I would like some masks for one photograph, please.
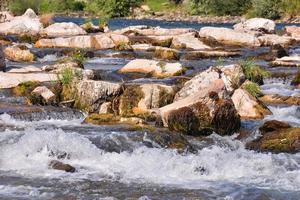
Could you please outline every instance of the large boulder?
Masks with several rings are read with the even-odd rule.
[[[277,120],[273,120],[271,121],[267,121],[260,129],[262,136],[246,145],[249,149],[265,152],[280,153],[296,153],[300,152],[300,128],[291,127],[290,125],[284,122],[276,121]]]
[[[181,90],[177,93],[175,97],[175,101],[183,99],[200,91],[208,87],[215,81],[221,78],[223,81],[227,90],[231,92],[236,88],[238,88],[243,81],[244,79],[244,75],[242,69],[239,65],[228,65],[224,66],[221,66],[211,67],[205,71],[201,72],[190,80],[186,82]]]
[[[34,56],[27,47],[23,46],[12,46],[4,49],[4,53],[6,58],[9,60],[17,62],[32,62],[34,60]]]
[[[242,46],[257,47],[261,45],[258,39],[258,38],[251,34],[236,31],[232,29],[227,28],[209,27],[204,27],[202,28],[201,28],[199,33],[200,37],[204,38],[207,40],[217,41],[219,43],[227,45]]]
[[[68,23],[65,22],[61,23],[56,23],[49,26],[41,31],[41,34],[50,37],[59,37],[70,36],[83,35],[87,34],[85,30],[84,30],[80,27],[74,23],[70,22]]]
[[[172,48],[181,49],[200,50],[204,50],[211,49],[211,47],[205,44],[200,40],[197,38],[195,33],[186,33],[188,34],[177,35],[179,36],[174,36],[172,42],[171,46]]]
[[[260,18],[253,18],[234,25],[234,30],[247,32],[252,31],[254,31],[266,33],[274,33],[275,31],[275,27],[276,25],[274,21],[268,19]]]
[[[24,15],[12,18],[10,21],[6,22],[0,24],[0,34],[4,34],[8,35],[9,34],[22,35],[26,34],[31,35],[36,35],[42,30],[43,26],[40,22],[39,19],[32,9],[28,9],[25,13]]]
[[[2,46],[0,44],[0,71],[5,71],[6,67],[5,56],[3,52]]]
[[[242,88],[240,88],[236,90],[235,89],[234,93],[231,98],[235,106],[235,107],[242,119],[262,119],[267,115],[272,114],[270,110],[261,102],[255,97],[250,94],[249,92]]]
[[[156,77],[165,77],[174,76],[180,74],[184,71],[184,69],[180,63],[168,63],[160,61],[151,60],[143,59],[136,59],[131,61],[119,70],[120,73],[138,73],[151,74]]]
[[[163,107],[158,110],[158,113],[161,117],[164,126],[169,128],[170,130],[179,131],[191,135],[207,135],[215,132],[221,135],[231,135],[240,128],[240,118],[231,100],[227,98],[224,98],[223,94],[225,89],[225,85],[223,80],[219,79],[212,82],[210,86],[191,95],[185,98]]]
[[[100,105],[105,102],[108,101],[112,101],[121,92],[122,86],[120,83],[115,83],[104,81],[84,80],[80,80],[82,81],[77,82],[63,88],[62,96],[64,101],[73,100],[75,101],[74,106],[75,107],[84,110],[88,112],[94,112],[99,111]]]
[[[300,41],[300,27],[294,26],[286,26],[285,29],[285,33],[290,36],[294,38],[298,41]]]
[[[175,87],[159,84],[144,84],[142,85],[135,85],[127,86],[124,92],[120,98],[119,109],[119,114],[124,117],[136,116],[147,113],[151,113],[151,110],[159,108],[164,106],[173,102],[174,97],[175,93]]]

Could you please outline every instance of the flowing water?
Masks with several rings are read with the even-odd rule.
[[[300,154],[282,154],[260,153],[245,149],[245,141],[235,140],[236,135],[224,138],[214,134],[208,137],[209,142],[194,138],[188,138],[195,151],[179,153],[175,150],[163,148],[150,139],[148,131],[134,131],[124,126],[119,125],[109,126],[97,126],[82,124],[85,115],[76,111],[46,107],[40,112],[25,115],[21,109],[13,105],[24,105],[24,99],[11,97],[9,92],[1,91],[0,96],[0,104],[5,103],[11,106],[4,109],[0,107],[0,199],[122,199],[135,199],[146,200],[150,199],[225,200],[300,200]],[[107,51],[98,52],[100,56],[89,59],[85,62],[85,67],[90,69],[99,70],[102,78],[120,80],[125,77],[120,77],[114,72],[128,62],[132,58],[113,56],[116,52]],[[243,127],[252,131],[250,138],[258,137],[257,127],[267,119],[275,119],[288,122],[300,128],[300,106],[269,106],[274,115],[268,116],[264,120],[243,122]],[[268,79],[262,87],[262,91],[267,94],[300,95],[299,90],[290,86],[290,80],[284,79]],[[38,49],[34,49],[40,57],[34,65],[39,66],[52,63],[63,56],[60,50],[45,50],[41,53]],[[193,61],[179,61],[191,67],[191,73],[196,73],[219,61],[209,59]],[[67,173],[49,168],[48,163],[53,159],[58,159],[77,168],[75,173]],[[160,26],[175,27],[190,27],[199,28],[199,24],[180,22],[173,23],[161,22]],[[134,25],[151,21],[128,21],[110,22],[119,24],[112,27]],[[159,80],[153,79],[138,79],[133,82],[159,82],[172,83],[172,79]],[[21,67],[25,65],[10,62],[8,67]],[[223,61],[227,63],[236,62],[239,58],[232,58]],[[66,21],[66,18],[58,18],[57,21]],[[297,54],[300,50],[294,49],[292,53]],[[245,50],[244,56],[252,52]],[[71,19],[79,23],[81,19]],[[149,142],[155,144],[149,146]]]

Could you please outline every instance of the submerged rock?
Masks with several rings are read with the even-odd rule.
[[[77,170],[74,167],[68,164],[65,164],[61,162],[56,160],[52,160],[51,162],[50,160],[49,167],[52,169],[59,170],[71,173],[73,173]]]
[[[11,46],[13,47],[8,47],[4,49],[4,53],[6,58],[12,61],[19,62],[32,62],[34,60],[34,56],[27,47],[23,46]]]
[[[199,35],[207,40],[213,40],[218,42],[219,43],[227,45],[242,46],[257,47],[261,46],[260,42],[259,42],[258,38],[251,34],[239,32],[232,29],[226,28],[208,27],[204,27],[200,29]]]
[[[43,27],[34,11],[30,9],[28,9],[25,13],[24,15],[15,17],[10,20],[11,21],[5,22],[0,24],[0,34],[4,34],[6,35],[11,34],[20,35],[25,34],[32,35],[36,35],[41,31]]]
[[[231,100],[223,97],[225,86],[223,80],[219,79],[212,82],[209,87],[198,91],[187,97],[159,109],[158,113],[161,117],[163,124],[171,130],[182,132],[191,135],[206,135],[210,134],[214,131],[221,135],[231,135],[240,128],[240,118]]]
[[[143,59],[136,59],[131,61],[126,65],[119,70],[120,73],[138,73],[151,74],[155,77],[168,77],[177,75],[181,74],[184,70],[184,69],[180,63],[168,63],[160,61],[151,60]]]
[[[259,138],[247,144],[247,148],[254,150],[265,152],[280,153],[298,153],[300,150],[300,128],[295,128],[286,123],[274,120],[266,122],[265,123],[260,129],[262,136]]]
[[[0,47],[0,71],[5,71],[6,69],[6,64],[5,57],[1,44]]]
[[[241,117],[241,119],[262,119],[267,115],[272,114],[270,110],[261,102],[255,97],[253,96],[243,88],[238,88],[240,89],[235,90],[231,98],[238,112]]]
[[[181,90],[177,93],[175,97],[175,101],[180,100],[194,94],[199,92],[204,89],[208,87],[215,81],[219,79],[222,79],[224,83],[227,90],[229,91],[233,91],[234,89],[239,87],[244,80],[245,78],[242,69],[239,65],[227,65],[225,66],[221,66],[211,67],[205,71],[201,72],[190,80],[186,82]]]
[[[275,31],[275,27],[276,25],[274,21],[268,19],[260,18],[253,18],[234,25],[234,30],[241,31],[245,32],[254,31],[265,33],[274,33]]]
[[[63,22],[64,23],[56,23],[49,26],[41,31],[41,34],[50,37],[57,37],[72,36],[81,35],[85,35],[87,34],[86,31],[77,25],[71,22],[67,23]]]

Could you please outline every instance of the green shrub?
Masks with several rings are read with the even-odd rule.
[[[245,73],[245,78],[251,81],[259,84],[263,84],[263,79],[269,77],[270,75],[271,74],[267,71],[256,65],[253,60],[243,60],[245,61],[240,61],[240,64],[242,68],[244,75]]]
[[[39,9],[40,1],[38,0],[13,0],[9,2],[9,10],[14,13],[13,14],[17,15],[21,15],[29,8],[33,9],[36,13],[40,10]]]
[[[243,85],[243,88],[250,94],[254,97],[257,97],[261,92],[261,90],[258,84],[251,82],[247,82],[247,83]]]
[[[294,16],[300,15],[300,1],[298,0],[282,0],[281,6],[281,10],[283,14],[291,17],[296,17]]]
[[[249,11],[248,13],[248,17],[260,17],[272,19],[276,19],[280,18],[280,6],[282,2],[282,0],[252,0],[252,7]]]
[[[86,52],[82,50],[76,50],[72,53],[71,57],[72,59],[81,63],[81,64],[87,59],[86,54]]]
[[[75,76],[74,70],[71,68],[65,68],[58,76],[59,81],[63,84],[61,85],[68,85],[74,80]]]

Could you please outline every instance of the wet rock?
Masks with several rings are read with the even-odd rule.
[[[281,67],[279,66],[288,67],[300,67],[300,56],[296,56],[298,55],[294,56],[287,56],[280,58],[277,59],[271,62],[270,65],[273,67]]]
[[[0,34],[4,34],[6,35],[11,34],[20,35],[25,34],[32,35],[36,35],[41,31],[43,27],[34,11],[30,9],[28,9],[25,13],[24,15],[15,17],[10,20],[11,21],[5,22],[0,24]]]
[[[190,80],[186,82],[181,90],[177,93],[175,97],[175,101],[177,101],[187,97],[201,91],[201,90],[206,88],[210,86],[213,82],[219,79],[222,79],[224,83],[227,90],[229,91],[233,91],[234,89],[239,87],[244,80],[245,78],[242,69],[239,65],[228,65],[224,66],[220,66],[212,67],[202,72],[201,72]]]
[[[262,134],[263,135],[259,138],[247,144],[247,148],[254,150],[265,152],[280,153],[298,153],[300,150],[300,128],[298,128],[290,127],[290,125],[286,123],[273,120],[273,121],[266,122],[260,129]]]
[[[74,167],[68,164],[65,164],[61,162],[56,160],[52,160],[51,162],[50,160],[49,167],[49,168],[57,170],[65,171],[66,172],[73,173],[77,170]]]
[[[42,98],[42,101],[46,103],[44,104],[49,104],[53,103],[53,102],[56,98],[55,94],[45,86],[38,86],[40,87],[36,87],[31,93],[32,96],[37,99],[40,98]]]
[[[236,90],[235,90],[231,98],[239,115],[241,116],[241,119],[262,119],[267,115],[272,114],[270,110],[261,102],[255,97],[245,90],[245,89],[240,88]]]
[[[46,73],[6,73],[0,72],[0,88],[10,88],[15,87],[21,83],[23,83],[29,81],[46,82],[57,81],[57,76],[56,74]]]
[[[168,77],[178,75],[182,73],[183,73],[184,69],[180,63],[168,63],[160,61],[151,60],[143,59],[136,59],[131,61],[126,65],[119,70],[120,73],[136,73],[151,74],[155,77]]]
[[[216,58],[229,57],[233,57],[240,56],[241,54],[241,53],[237,51],[233,51],[217,50],[208,50],[204,51],[190,51],[186,52],[184,56],[183,55],[183,59],[190,60],[196,60],[208,58]]]
[[[0,11],[0,23],[2,23],[10,21],[15,17],[9,12],[7,11],[2,11],[1,13]]]
[[[201,38],[205,38],[208,40],[214,40],[222,44],[228,45],[241,46],[257,47],[261,45],[258,39],[258,38],[251,34],[239,32],[232,29],[227,28],[207,27],[203,27],[202,29],[201,27],[199,34]]]
[[[63,99],[65,101],[72,100],[72,98],[75,102],[75,103],[74,107],[89,112],[95,112],[99,111],[100,105],[105,102],[107,101],[111,101],[117,96],[118,96],[121,91],[122,85],[119,83],[115,83],[104,81],[85,80],[81,80],[77,83],[74,83],[68,86],[65,86],[62,93]]]
[[[14,46],[10,47],[6,47],[4,50],[4,53],[6,58],[12,61],[19,62],[32,62],[34,60],[34,56],[27,47],[23,46]]]
[[[240,118],[231,100],[223,97],[225,86],[224,82],[219,78],[211,83],[209,87],[203,89],[198,91],[187,97],[177,101],[169,105],[163,107],[159,109],[158,113],[161,117],[163,124],[171,130],[178,131],[191,135],[206,135],[210,134],[214,131],[221,135],[230,135],[239,129],[240,125]]]
[[[247,20],[238,24],[234,25],[234,30],[239,31],[247,32],[251,31],[255,31],[265,33],[274,33],[275,31],[275,27],[276,25],[274,21],[268,19],[260,18],[253,18],[248,20]]]
[[[259,98],[260,101],[266,104],[277,105],[300,105],[300,96],[283,96],[278,94],[275,94],[271,95],[265,95]]]
[[[56,23],[49,26],[41,31],[41,35],[45,35],[49,37],[61,37],[70,36],[85,35],[87,34],[86,31],[77,25],[71,22],[67,23],[63,22],[64,23]]]
[[[120,118],[116,116],[113,114],[97,114],[93,113],[95,114],[91,114],[86,118],[85,119],[83,123],[91,124],[96,125],[104,125],[115,124],[119,122]]]
[[[266,46],[279,45],[287,47],[291,45],[295,44],[296,40],[291,37],[285,36],[281,36],[273,34],[269,35],[267,35],[259,36],[258,39],[260,42],[262,46]]]
[[[105,103],[101,104],[99,111],[99,114],[104,114],[113,113],[112,107],[112,103],[110,102],[103,102]]]
[[[156,47],[154,52],[154,56],[159,59],[168,60],[179,60],[180,58],[179,51],[178,51],[174,49],[163,47]]]
[[[172,42],[171,47],[177,49],[183,49],[196,50],[200,50],[211,49],[211,47],[205,44],[197,38],[195,33],[188,33],[182,35],[174,36]]]
[[[5,56],[3,52],[2,46],[0,44],[0,71],[5,71],[6,69],[6,65]]]
[[[298,41],[300,41],[300,27],[294,26],[286,26],[285,29],[285,33],[290,36],[294,38]]]
[[[121,97],[120,96],[119,112],[121,116],[128,117],[142,115],[146,117],[148,116],[152,109],[156,109],[172,103],[174,98],[175,92],[175,87],[159,84],[144,84],[142,85],[132,85],[127,87]]]

